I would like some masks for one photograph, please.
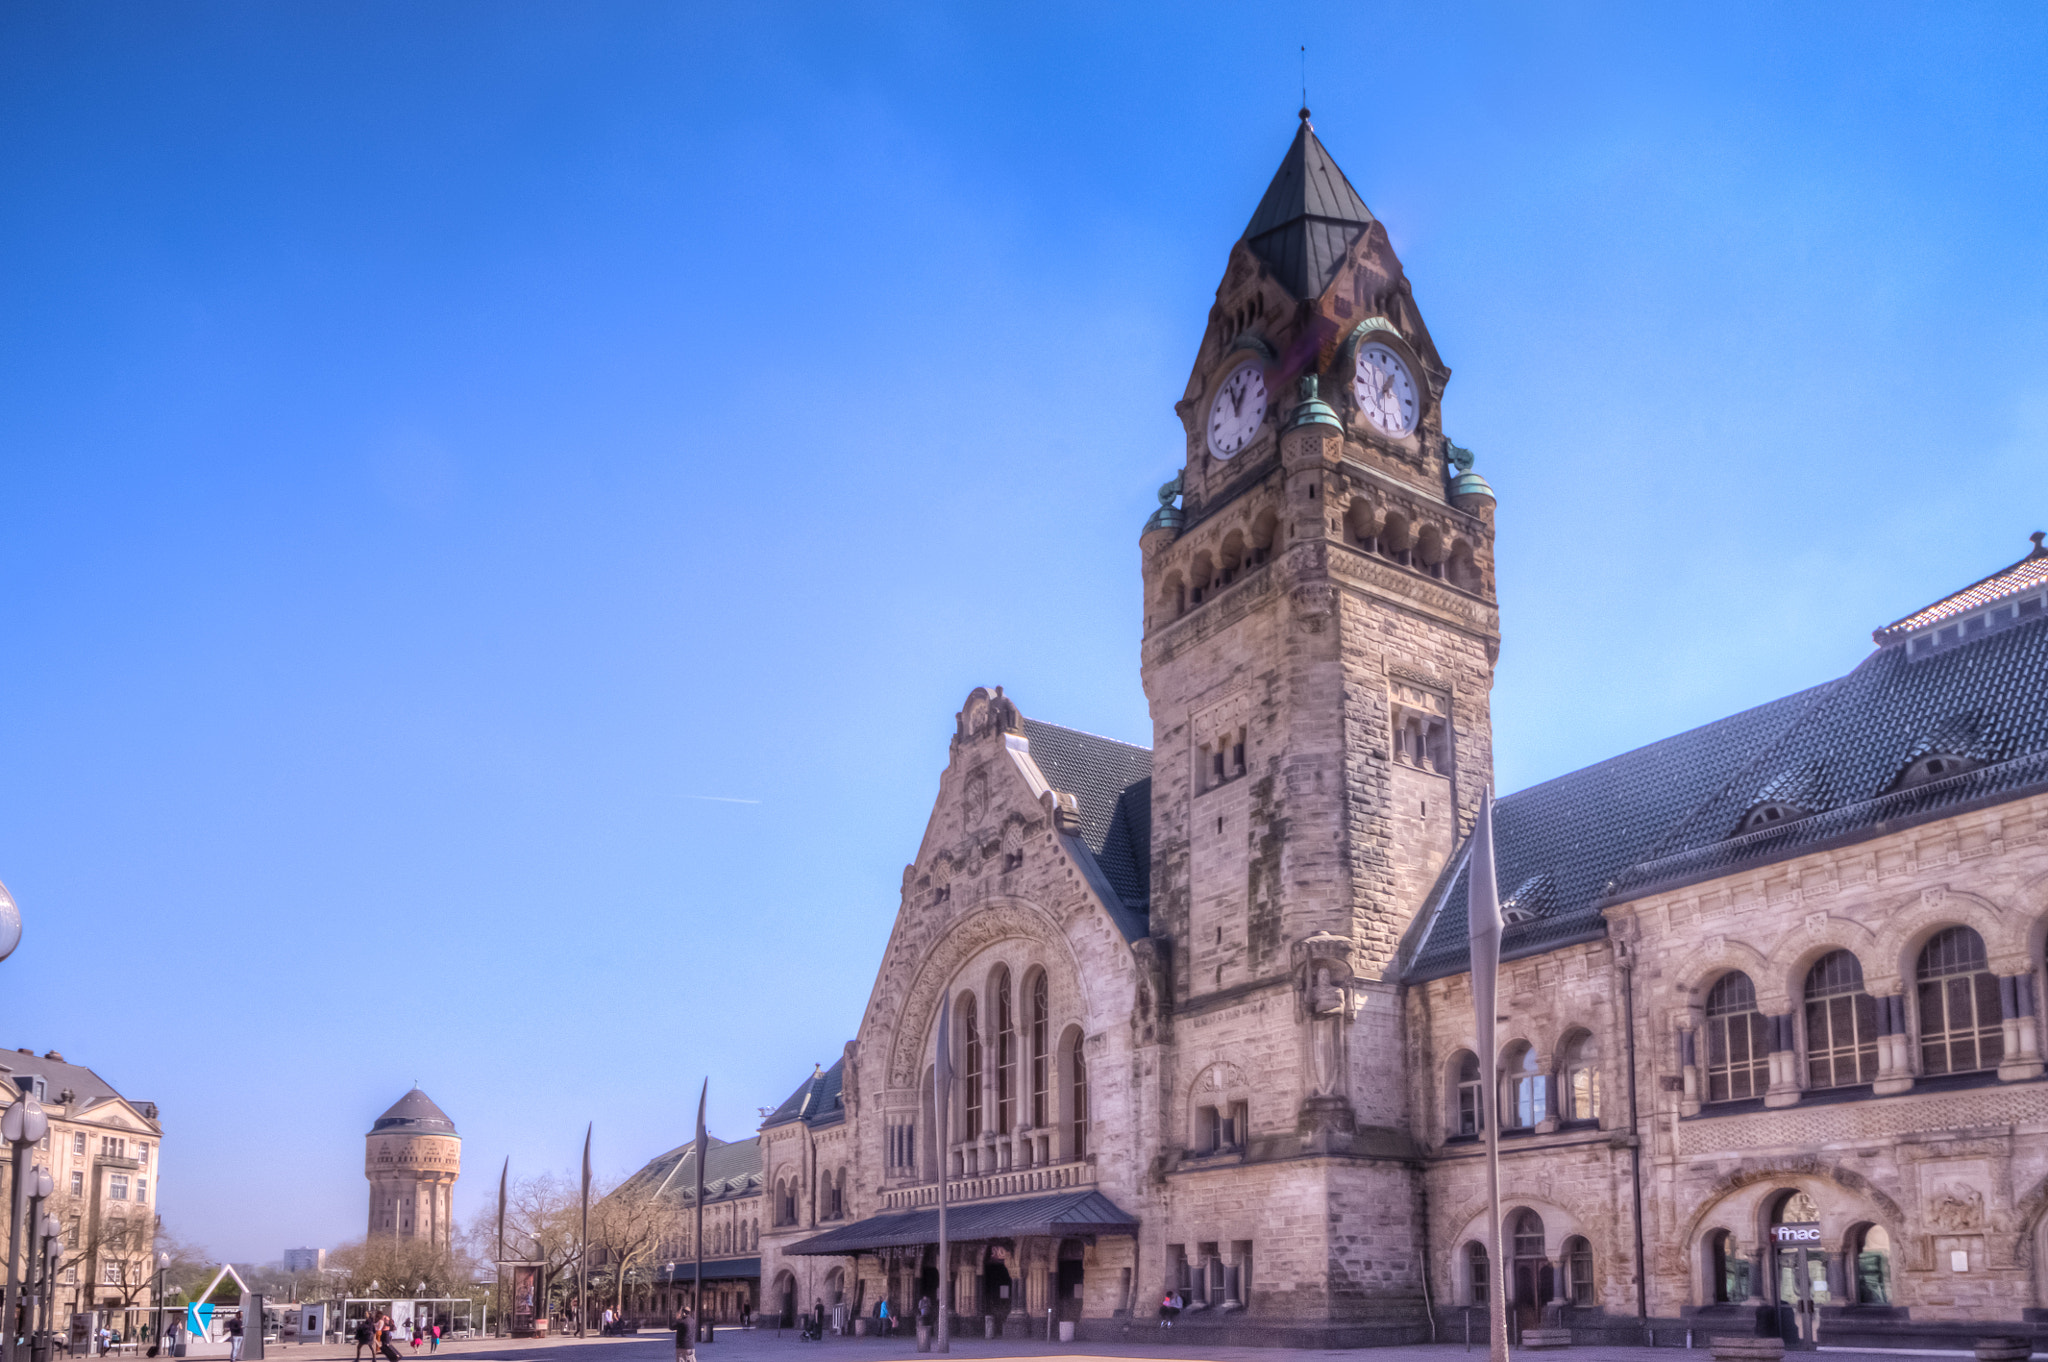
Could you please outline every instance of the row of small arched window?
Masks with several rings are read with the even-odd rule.
[[[1922,949],[1915,964],[1919,1073],[1930,1077],[1996,1069],[2004,1057],[2000,979],[1989,969],[1983,937],[1965,925],[1940,930]],[[1824,955],[1807,971],[1803,991],[1806,1087],[1814,1090],[1869,1084],[1879,1075],[1879,1035],[1906,1033],[1903,997],[1877,998],[1867,992],[1859,959],[1846,949]],[[1701,1069],[1703,1099],[1711,1104],[1763,1096],[1769,1085],[1769,1054],[1794,1048],[1784,1030],[1791,1018],[1770,1018],[1759,1011],[1754,983],[1747,974],[1735,970],[1721,976],[1708,991],[1705,1004],[1706,1051]],[[1688,1064],[1698,1062],[1697,1050],[1681,1057]]]
[[[1524,1207],[1510,1216],[1506,1235],[1511,1274],[1509,1305],[1526,1308],[1541,1306],[1558,1299],[1571,1306],[1588,1307],[1596,1304],[1593,1258],[1589,1241],[1581,1235],[1566,1239],[1558,1262],[1554,1264],[1545,1255],[1545,1227],[1538,1212]],[[1489,1250],[1475,1239],[1465,1244],[1467,1300],[1470,1305],[1483,1306],[1488,1303],[1491,1279]],[[1561,1290],[1555,1273],[1562,1269]]]
[[[1381,507],[1363,498],[1353,498],[1344,515],[1344,541],[1364,551],[1470,591],[1478,591],[1483,581],[1469,541],[1449,535],[1426,521],[1419,525],[1402,510]],[[1247,531],[1234,529],[1225,536],[1217,553],[1196,552],[1185,580],[1178,571],[1169,573],[1161,584],[1161,604],[1165,619],[1176,619],[1243,575],[1267,562],[1279,547],[1279,520],[1271,510],[1260,513]]]
[[[754,1252],[758,1250],[759,1220],[752,1220],[705,1227],[705,1251],[710,1254]],[[671,1251],[668,1256],[686,1256],[691,1252],[687,1235],[680,1240],[670,1241],[663,1246]]]
[[[1589,1030],[1577,1029],[1566,1035],[1555,1074],[1544,1071],[1534,1046],[1526,1041],[1515,1042],[1502,1052],[1502,1089],[1498,1099],[1503,1131],[1533,1129],[1553,1116],[1565,1123],[1598,1122],[1600,1111],[1601,1090],[1600,1049],[1596,1038]],[[1483,1131],[1483,1076],[1480,1061],[1471,1051],[1461,1051],[1453,1057],[1452,1136],[1475,1136]]]

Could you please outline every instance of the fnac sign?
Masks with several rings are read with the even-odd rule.
[[[1775,1243],[1789,1245],[1804,1245],[1819,1244],[1821,1236],[1819,1224],[1808,1222],[1774,1225],[1771,1230],[1772,1239]]]

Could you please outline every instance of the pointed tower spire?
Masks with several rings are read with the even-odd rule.
[[[1251,250],[1298,299],[1315,300],[1328,287],[1347,251],[1375,218],[1313,131],[1306,106],[1300,110],[1301,125],[1242,237]]]

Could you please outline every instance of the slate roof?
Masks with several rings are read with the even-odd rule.
[[[0,1051],[0,1106],[11,1104],[18,1090],[12,1081],[16,1075],[42,1077],[46,1092],[41,1100],[46,1106],[60,1104],[62,1093],[69,1091],[73,1096],[65,1108],[68,1116],[83,1117],[104,1104],[127,1101],[111,1084],[89,1068],[64,1061],[54,1050],[40,1057],[29,1051]],[[157,1119],[154,1103],[131,1103],[144,1118],[153,1122]]]
[[[372,1133],[388,1130],[457,1134],[456,1128],[450,1118],[419,1088],[413,1087],[373,1123]]]
[[[1319,298],[1331,281],[1346,252],[1375,218],[1311,129],[1304,112],[1302,124],[1242,236],[1248,246],[1294,296],[1305,301]]]
[[[1865,840],[1918,822],[2048,789],[2048,615],[1913,658],[1902,642],[1881,647],[1845,676],[1500,799],[1495,807],[1498,879],[1505,890],[1548,875],[1548,913],[1505,929],[1503,957],[1525,956],[1605,934],[1599,907],[1830,846]],[[1468,956],[1464,869],[1455,859],[1422,911],[1424,923],[1403,976],[1418,981],[1465,972]],[[1896,787],[1907,766],[1932,751],[1964,757],[1975,767],[1903,790]],[[1793,805],[1793,817],[1755,832],[1740,832],[1745,814],[1767,800]]]
[[[2042,546],[2043,535],[2036,534],[2034,550],[2021,560],[1875,632],[1872,638],[1880,644],[1888,643],[2004,599],[2024,594],[2048,585],[2048,549]]]
[[[763,1185],[761,1148],[758,1136],[728,1143],[707,1135],[706,1168],[706,1205],[760,1194]],[[684,1204],[694,1204],[696,1178],[693,1140],[656,1157],[631,1176],[614,1192],[642,1192]]]
[[[842,1089],[844,1062],[843,1057],[828,1068],[818,1070],[808,1078],[771,1114],[761,1124],[764,1129],[801,1119],[814,1128],[838,1124],[845,1119]]]
[[[1081,1190],[1002,1201],[965,1203],[948,1207],[948,1237],[954,1243],[994,1238],[1059,1237],[1086,1235],[1135,1235],[1139,1222],[1097,1190]],[[872,1216],[785,1247],[786,1254],[812,1256],[851,1254],[880,1248],[914,1246],[937,1243],[937,1212],[936,1208]]]
[[[1151,842],[1150,807],[1152,756],[1150,749],[1026,718],[1023,725],[1033,759],[1054,790],[1075,795],[1079,807],[1081,837],[1124,906],[1141,913],[1148,910]]]

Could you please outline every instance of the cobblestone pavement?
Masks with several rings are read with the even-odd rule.
[[[1469,1350],[1457,1343],[1350,1350],[1329,1350],[1165,1345],[1153,1342],[1126,1344],[1083,1342],[1067,1345],[973,1338],[954,1340],[951,1356],[981,1362],[1012,1358],[1061,1357],[1083,1362],[1106,1359],[1156,1358],[1163,1362],[1463,1362],[1483,1362],[1487,1355],[1483,1344]],[[699,1362],[883,1362],[911,1362],[919,1358],[912,1338],[829,1338],[822,1342],[802,1342],[794,1330],[721,1330],[717,1342],[699,1348]],[[650,1331],[625,1339],[474,1340],[447,1344],[439,1351],[463,1362],[673,1362],[673,1336]],[[1526,1354],[1529,1362],[1540,1357],[1586,1362],[1709,1362],[1706,1350],[1602,1346]],[[353,1357],[353,1346],[297,1345],[283,1347],[269,1345],[267,1362],[346,1362]],[[1822,1352],[1826,1362],[1895,1362],[1903,1354],[1828,1350]],[[1968,1357],[1968,1353],[1922,1353],[1912,1355]]]

